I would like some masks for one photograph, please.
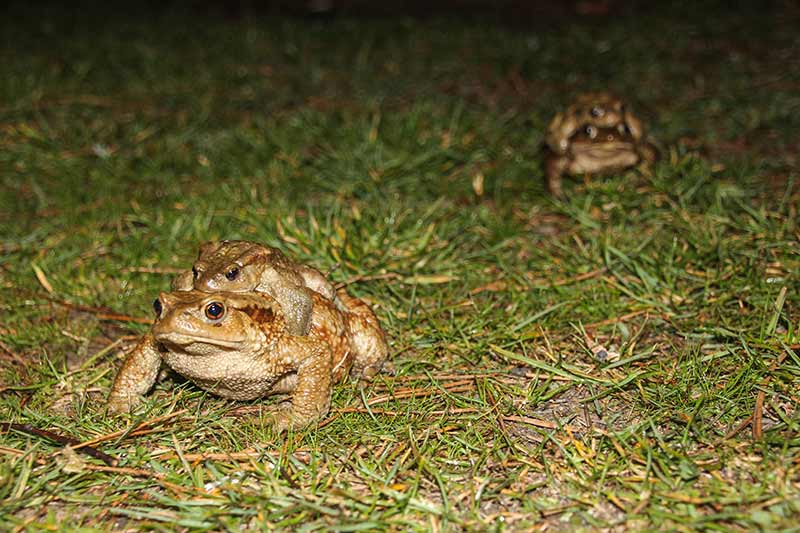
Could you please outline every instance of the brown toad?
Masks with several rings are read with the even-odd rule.
[[[332,385],[346,375],[358,356],[350,331],[361,326],[362,314],[340,312],[330,300],[312,291],[313,317],[308,336],[299,336],[289,333],[282,306],[267,294],[255,292],[245,293],[221,292],[209,293],[193,290],[164,293],[153,303],[157,316],[154,325],[127,356],[113,384],[107,405],[111,412],[128,412],[137,406],[156,381],[162,362],[204,389],[223,397],[238,400],[249,400],[273,394],[286,393],[291,394],[291,406],[278,410],[274,421],[276,428],[282,430],[290,426],[302,427],[324,416],[329,410]]]
[[[556,114],[549,126],[546,136],[545,172],[548,188],[552,194],[559,197],[563,196],[561,181],[563,174],[592,174],[603,175],[634,166],[640,163],[652,163],[656,157],[656,149],[647,141],[641,121],[619,97],[603,92],[582,94],[564,112]]]
[[[278,249],[252,242],[236,240],[224,240],[217,242],[208,242],[201,245],[199,255],[191,270],[177,276],[172,285],[173,289],[184,291],[195,289],[210,292],[218,291],[247,292],[254,290],[270,295],[282,306],[289,332],[296,335],[305,335],[308,331],[313,302],[308,288],[332,300],[336,297],[334,288],[320,271],[308,266],[294,263]]]
[[[182,290],[198,289],[203,291],[262,292],[274,298],[282,306],[289,333],[297,335],[305,335],[312,323],[317,323],[312,311],[316,308],[313,295],[317,293],[332,302],[348,318],[349,330],[355,354],[353,375],[367,380],[379,372],[388,354],[388,348],[384,333],[374,313],[364,301],[349,295],[342,289],[336,291],[322,273],[311,267],[295,263],[285,256],[280,250],[250,241],[224,240],[224,241],[205,243],[201,248],[199,256],[191,271],[178,276],[173,282],[173,289]]]

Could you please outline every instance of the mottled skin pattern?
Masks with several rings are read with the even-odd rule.
[[[546,136],[545,172],[548,188],[554,196],[562,197],[561,179],[564,174],[592,174],[601,175],[628,168],[643,162],[652,163],[656,157],[656,149],[646,140],[642,123],[620,99],[608,93],[588,93],[580,96],[564,112],[556,114],[549,126]]]
[[[272,296],[283,308],[289,332],[296,335],[308,334],[313,303],[308,288],[332,300],[336,297],[334,289],[322,273],[308,266],[296,264],[284,255],[279,249],[247,241],[226,240],[205,243],[201,246],[199,255],[191,270],[177,276],[172,285],[174,290],[186,291],[196,289],[208,292],[222,291],[241,292],[258,291]]]
[[[287,393],[291,394],[291,407],[277,412],[274,423],[280,431],[290,426],[303,427],[328,413],[332,385],[348,374],[368,379],[380,370],[388,354],[385,338],[374,314],[364,302],[340,290],[339,295],[353,311],[341,311],[330,299],[309,290],[313,305],[311,325],[307,336],[292,335],[288,330],[282,306],[266,293],[204,292],[194,290],[162,293],[154,305],[157,315],[154,325],[127,356],[113,384],[108,401],[109,412],[131,412],[156,381],[162,362],[199,386],[222,397],[239,400],[249,400],[272,394]]]
[[[330,300],[313,292],[314,317],[308,337],[289,334],[282,307],[271,297],[263,293],[202,292],[193,290],[162,293],[154,306],[158,316],[153,326],[126,358],[114,382],[108,401],[110,412],[129,412],[141,402],[141,395],[146,394],[156,381],[162,362],[200,387],[225,398],[249,400],[277,393],[290,393],[292,406],[278,410],[274,420],[276,428],[302,427],[324,416],[329,409],[332,384],[347,374],[353,361],[353,351],[347,319]]]
[[[368,380],[375,376],[382,368],[388,357],[388,346],[385,335],[372,309],[362,300],[347,294],[344,289],[338,289],[337,294],[337,300],[347,311],[342,313],[348,328],[349,336],[354,355],[353,366],[351,373],[354,377]]]

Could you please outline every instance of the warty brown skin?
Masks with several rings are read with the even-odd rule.
[[[321,272],[311,267],[294,263],[278,249],[249,241],[224,240],[216,242],[208,242],[201,245],[199,255],[191,270],[177,276],[172,285],[174,290],[185,291],[196,289],[208,292],[222,291],[237,292],[257,291],[265,293],[274,298],[283,308],[289,332],[296,335],[306,335],[309,329],[313,304],[309,289],[331,300],[335,298],[335,289]]]
[[[385,334],[375,314],[366,302],[350,295],[343,289],[338,289],[337,294],[337,300],[346,311],[341,313],[346,322],[352,348],[354,353],[353,365],[351,375],[360,379],[369,380],[381,371],[388,357],[388,345]]]
[[[162,293],[157,304],[158,317],[152,328],[127,356],[113,384],[108,401],[108,410],[115,413],[129,412],[137,406],[156,381],[162,362],[200,387],[225,398],[249,400],[277,393],[290,393],[291,407],[280,409],[273,418],[278,431],[291,427],[303,427],[328,413],[333,383],[346,375],[354,360],[347,321],[330,300],[316,293],[312,296],[315,307],[314,319],[308,336],[296,336],[288,332],[282,308],[274,299],[264,293],[206,293],[192,290]]]
[[[277,393],[290,393],[292,407],[278,411],[274,421],[276,428],[282,430],[290,426],[303,427],[328,413],[332,386],[347,375],[368,379],[380,370],[388,353],[388,346],[375,316],[365,302],[339,291],[353,312],[341,311],[330,299],[310,290],[313,307],[311,325],[307,336],[292,335],[288,330],[282,308],[272,297],[263,293],[203,292],[194,290],[162,293],[156,305],[158,316],[151,329],[127,356],[113,384],[108,401],[108,410],[115,413],[131,412],[156,382],[162,362],[202,388],[223,397],[238,400],[249,400]]]
[[[548,189],[554,196],[563,197],[561,179],[564,174],[577,175],[584,174],[605,175],[643,163],[653,163],[657,154],[654,146],[646,139],[642,123],[625,103],[616,96],[604,92],[582,94],[563,112],[556,114],[548,128],[545,141],[545,172]]]

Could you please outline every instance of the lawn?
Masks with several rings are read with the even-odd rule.
[[[0,20],[0,507],[0,530],[83,529],[226,530],[257,529],[354,530],[791,529],[800,524],[800,135],[800,10],[793,2],[777,0],[752,9],[721,2],[679,2],[588,16],[546,10],[531,21],[475,17],[333,16],[313,17],[223,13],[194,7],[62,9],[19,5],[4,8]],[[152,301],[196,256],[200,242],[225,238],[248,239],[279,247],[371,303],[389,336],[394,370],[367,384],[346,381],[335,388],[331,412],[319,425],[276,436],[266,410],[276,401],[232,402],[215,397],[174,375],[167,375],[131,417],[106,417],[104,400],[126,350],[149,328]],[[567,178],[563,201],[546,194],[540,149],[549,118],[583,90],[610,89],[632,101],[657,141],[662,155],[654,166],[601,178]]]

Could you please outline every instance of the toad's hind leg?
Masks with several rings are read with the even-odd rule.
[[[337,297],[347,312],[343,313],[347,324],[354,355],[353,366],[351,370],[351,376],[362,379],[368,380],[375,376],[381,369],[388,356],[388,346],[386,337],[373,311],[363,300],[351,296],[341,289],[337,293]]]
[[[291,388],[291,407],[280,409],[275,416],[274,425],[279,432],[291,427],[302,428],[328,414],[332,390],[331,373],[332,358],[329,347],[325,343],[305,337],[296,336],[287,338],[287,342],[283,347],[284,356],[293,360],[298,354],[302,354],[302,358],[294,364],[296,371],[295,377],[285,379],[282,388]]]

